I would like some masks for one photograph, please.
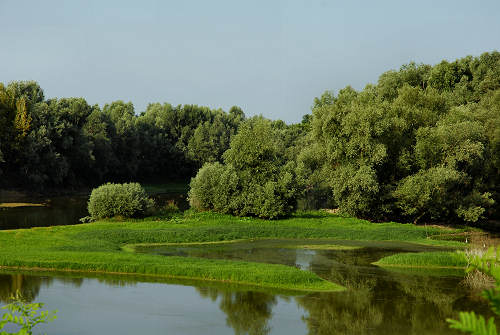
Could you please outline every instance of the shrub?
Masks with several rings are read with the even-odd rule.
[[[219,186],[220,182],[220,171],[224,167],[219,163],[206,163],[199,171],[195,177],[190,181],[189,202],[191,207],[203,210],[207,210],[213,207],[214,194]]]
[[[239,179],[233,167],[230,164],[225,166],[219,163],[206,163],[199,171],[196,176],[192,179],[190,184],[189,199],[191,207],[201,210],[213,210],[224,213],[230,213],[234,210]]]
[[[149,199],[145,191],[139,183],[130,183],[118,184],[108,183],[95,188],[92,192],[88,204],[88,210],[91,218],[95,220],[103,218],[109,218],[117,216],[130,217],[138,217],[144,215],[147,211],[153,207],[154,203],[152,199]]]

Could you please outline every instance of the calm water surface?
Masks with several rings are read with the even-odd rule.
[[[488,307],[475,293],[460,286],[461,279],[452,272],[438,273],[414,273],[388,271],[369,264],[381,257],[399,251],[424,251],[430,248],[407,244],[338,241],[334,242],[361,248],[353,250],[313,250],[296,248],[302,245],[333,243],[325,240],[313,241],[293,241],[279,240],[213,245],[209,247],[185,247],[144,249],[140,251],[160,254],[246,260],[285,264],[313,271],[324,278],[347,286],[346,292],[291,295],[280,292],[257,290],[220,284],[169,282],[147,282],[147,278],[116,277],[108,276],[97,278],[54,277],[41,274],[0,274],[0,298],[3,303],[12,292],[19,288],[29,299],[45,302],[48,309],[59,309],[58,320],[39,329],[51,334],[295,334],[457,334],[448,329],[445,318],[455,317],[460,310],[474,310],[488,315]]]

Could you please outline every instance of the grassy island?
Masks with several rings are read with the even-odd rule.
[[[466,256],[464,254],[455,252],[422,252],[420,253],[401,253],[385,257],[374,263],[376,265],[384,267],[404,267],[439,268],[465,268],[468,264]]]
[[[284,265],[170,256],[134,253],[134,245],[185,243],[205,243],[249,239],[284,238],[295,239],[322,238],[348,240],[400,241],[459,247],[460,242],[435,240],[436,235],[450,232],[437,227],[425,227],[408,224],[390,223],[372,223],[362,220],[334,215],[319,211],[297,214],[282,220],[265,220],[253,218],[242,218],[208,212],[200,213],[187,212],[170,218],[152,217],[140,220],[105,220],[88,224],[0,231],[0,268],[21,269],[148,275],[158,277],[185,278],[227,282],[288,290],[327,291],[342,290],[341,286],[324,280],[311,272]]]

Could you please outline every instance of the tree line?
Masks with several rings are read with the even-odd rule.
[[[298,157],[314,176],[316,166],[321,166],[324,178],[318,179],[332,189],[335,200],[341,209],[353,215],[383,219],[440,220],[459,220],[474,222],[482,219],[498,217],[500,182],[500,52],[490,52],[477,57],[469,56],[452,62],[444,61],[434,66],[412,63],[402,66],[399,71],[389,71],[381,75],[376,85],[367,85],[360,93],[347,86],[336,95],[326,92],[314,102],[311,136],[311,145]]]
[[[469,56],[452,62],[443,61],[435,66],[411,63],[382,74],[376,84],[370,84],[358,91],[349,86],[336,93],[327,91],[313,101],[312,114],[306,114],[301,123],[289,125],[259,117],[246,118],[240,108],[234,106],[228,112],[190,105],[150,104],[144,113],[136,115],[132,104],[119,101],[100,107],[88,105],[82,98],[45,100],[41,89],[35,82],[16,82],[0,86],[0,153],[1,187],[16,184],[42,187],[75,185],[90,181],[94,182],[139,180],[147,177],[180,178],[193,177],[189,197],[193,207],[234,214],[274,218],[288,215],[296,209],[299,200],[321,207],[338,207],[341,212],[375,220],[475,222],[499,217],[500,185],[500,53],[495,51],[476,57]]]
[[[131,102],[116,101],[105,105],[102,109],[97,105],[91,106],[82,98],[45,99],[43,89],[34,81],[18,81],[4,85],[0,83],[0,187],[21,187],[39,190],[79,187],[83,185],[95,185],[108,181],[126,181],[164,178],[171,179],[185,179],[191,177],[203,163],[217,161],[228,147],[230,139],[245,118],[243,111],[238,107],[232,107],[228,112],[192,105],[149,104],[145,112],[137,115]]]
[[[397,71],[383,72],[376,84],[370,84],[359,92],[348,86],[335,94],[328,91],[314,101],[311,115],[306,115],[301,125],[305,131],[295,133],[293,141],[286,141],[287,136],[270,121],[249,119],[234,138],[229,149],[223,156],[223,164],[206,164],[192,181],[190,195],[192,205],[205,209],[212,209],[238,215],[254,215],[264,217],[278,217],[292,213],[300,196],[327,197],[331,205],[350,215],[377,220],[422,221],[454,221],[471,222],[499,218],[500,186],[500,52],[490,52],[477,57],[466,57],[452,62],[444,61],[434,66],[411,63],[403,66]]]

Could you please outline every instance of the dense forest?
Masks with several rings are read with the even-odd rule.
[[[21,187],[39,190],[59,188],[73,188],[85,185],[95,185],[107,181],[122,181],[154,179],[189,179],[203,163],[217,161],[228,147],[230,139],[245,118],[243,111],[235,106],[227,112],[194,105],[183,105],[175,107],[169,104],[152,103],[141,115],[136,115],[133,104],[117,101],[107,104],[101,110],[98,105],[90,106],[83,98],[44,99],[44,92],[36,82],[12,82],[5,86],[0,83],[0,187]]]
[[[342,90],[335,96],[327,92],[314,102],[311,138],[311,144],[299,158],[314,174],[321,162],[324,178],[319,178],[332,188],[335,200],[340,208],[353,215],[368,217],[437,220],[459,219],[470,222],[498,216],[500,181],[500,52],[483,53],[480,57],[467,57],[451,62],[443,61],[435,66],[410,64],[401,67],[400,71],[390,71],[381,75],[376,85],[369,85],[359,93],[349,87]]]
[[[328,91],[313,101],[312,114],[306,114],[301,123],[291,125],[258,117],[246,118],[241,108],[233,107],[228,112],[190,105],[151,104],[138,116],[132,104],[118,101],[103,106],[91,106],[82,98],[45,99],[42,89],[34,82],[12,82],[5,86],[0,84],[0,187],[21,187],[42,189],[97,184],[104,182],[155,179],[186,179],[192,176],[190,198],[193,207],[234,214],[274,218],[287,215],[296,209],[298,199],[321,206],[336,207],[347,214],[378,220],[442,221],[447,220],[471,222],[498,218],[500,195],[500,52],[490,52],[477,57],[469,56],[452,62],[444,61],[434,66],[411,63],[381,75],[377,83],[358,91],[348,86],[336,94]]]

